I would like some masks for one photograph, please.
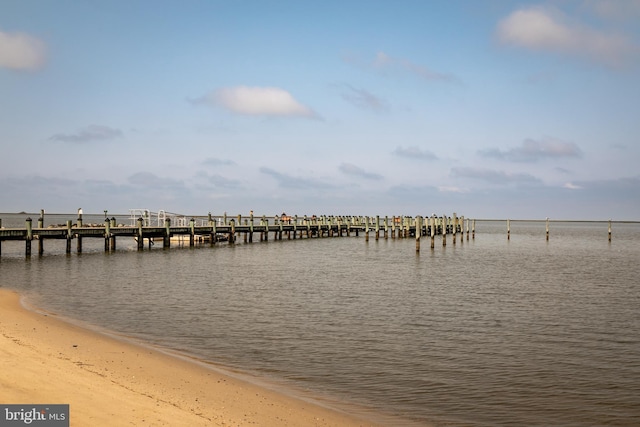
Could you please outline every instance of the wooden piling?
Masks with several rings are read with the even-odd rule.
[[[139,217],[137,221],[138,223],[137,243],[137,247],[138,251],[142,251],[144,249],[143,234],[143,221],[144,221],[142,217]]]
[[[380,216],[378,215],[376,215],[375,234],[375,240],[377,241],[379,240],[380,230],[380,223],[379,225]]]
[[[458,220],[457,215],[454,211],[453,215],[452,224],[452,231],[453,237],[452,235],[452,240],[454,247],[456,244],[457,236],[457,232]]]
[[[507,240],[510,240],[510,219],[507,219]]]
[[[368,242],[369,240],[369,218],[367,215],[365,218],[365,242]]]
[[[235,222],[232,218],[230,221],[230,225],[231,229],[228,239],[229,241],[229,245],[231,245],[235,243]]]
[[[612,238],[612,232],[611,223],[611,219],[609,219],[608,224],[608,241],[611,242]]]
[[[192,217],[189,221],[190,232],[189,235],[189,246],[192,247],[194,246],[195,242],[195,219],[193,218]]]
[[[549,239],[549,217],[547,217],[546,220],[546,241],[550,240]]]
[[[435,215],[432,215],[430,219],[430,225],[431,245],[431,249],[434,249],[435,245],[435,230],[436,224]]]
[[[447,220],[447,216],[445,215],[443,215],[442,220],[442,241],[443,247],[446,246],[447,227],[448,227]]]
[[[170,228],[171,222],[170,218],[166,218],[165,221],[165,230],[163,238],[163,248],[165,249],[169,249],[170,247],[171,235]]]
[[[466,239],[468,242],[469,238],[469,219],[466,219]]]
[[[116,237],[115,235],[111,235],[109,240],[110,242],[110,249],[111,251],[115,251],[116,249]],[[111,227],[114,228],[116,227],[116,218],[114,217],[112,217],[110,221]]]
[[[475,239],[475,219],[473,219],[472,224],[472,239]]]
[[[66,254],[70,254],[71,252],[71,241],[73,236],[72,231],[72,222],[71,220],[67,220],[66,225],[67,225],[66,242]]]
[[[105,227],[104,240],[105,238],[104,246],[104,250],[105,252],[109,252],[110,244],[110,220],[107,218],[104,219]]]
[[[250,243],[253,242],[253,234],[254,220],[253,211],[251,211],[249,219],[249,241]]]
[[[416,241],[416,252],[420,252],[420,239],[422,232],[422,217],[418,216],[416,218],[416,225],[415,223],[416,231],[415,235]]]
[[[41,229],[44,228],[44,209],[41,209],[40,214],[40,216],[38,220],[37,227]],[[38,242],[38,253],[39,255],[43,255],[44,251],[44,239],[40,238],[40,236],[39,235]]]
[[[78,209],[77,228],[82,228],[83,226],[82,209]],[[82,237],[79,235],[76,236],[77,242],[77,253],[81,253],[82,251]]]
[[[33,237],[32,228],[32,220],[29,216],[26,220],[26,227],[27,233],[25,241],[25,253],[26,257],[30,257],[31,255],[31,241]]]

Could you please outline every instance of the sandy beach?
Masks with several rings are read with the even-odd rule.
[[[352,426],[375,425],[368,421],[256,385],[184,357],[178,357],[161,351],[84,328],[57,318],[55,314],[28,310],[23,306],[19,293],[0,288],[0,404],[70,404],[70,426],[104,426],[125,425],[166,426]]]

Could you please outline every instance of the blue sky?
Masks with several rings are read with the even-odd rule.
[[[85,212],[126,212],[133,207],[190,214],[255,213],[401,215],[453,214],[479,218],[640,219],[640,0],[472,1],[94,1],[2,0],[0,4],[0,212],[30,211],[73,212],[81,206]]]

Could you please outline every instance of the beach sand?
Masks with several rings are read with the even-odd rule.
[[[185,357],[180,357],[132,342],[114,337],[61,320],[55,314],[28,310],[22,306],[19,293],[0,288],[0,404],[70,404],[70,426],[248,426],[353,426],[376,425],[369,421],[257,385]]]

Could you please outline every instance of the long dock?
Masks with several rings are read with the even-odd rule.
[[[148,215],[140,216],[130,225],[116,224],[116,218],[106,218],[102,224],[84,224],[81,213],[74,224],[70,219],[65,225],[44,226],[44,210],[34,228],[32,218],[26,219],[24,228],[4,228],[0,218],[0,256],[2,252],[2,241],[25,241],[25,256],[30,257],[32,253],[32,242],[37,241],[39,255],[44,254],[44,241],[49,239],[66,240],[66,253],[72,253],[72,241],[76,240],[76,251],[81,254],[83,238],[103,239],[105,252],[115,251],[117,240],[123,237],[136,239],[138,250],[143,251],[146,242],[150,247],[161,240],[163,248],[170,248],[174,238],[189,239],[189,246],[193,246],[197,243],[207,243],[214,245],[219,242],[236,243],[239,237],[243,237],[245,243],[252,242],[256,234],[260,241],[268,241],[270,232],[275,240],[303,238],[339,237],[364,234],[368,242],[370,233],[374,233],[375,239],[402,238],[416,237],[416,251],[420,250],[420,236],[431,236],[431,248],[433,248],[435,236],[442,236],[442,243],[446,246],[446,236],[451,233],[454,245],[458,233],[464,236],[464,217],[459,217],[454,213],[452,217],[444,215],[440,217],[378,216],[290,216],[286,215],[270,217],[265,216],[257,217],[253,215],[230,217],[214,217],[210,214],[206,217],[191,218],[185,225],[182,219],[177,225],[172,224],[171,218],[158,218],[157,224],[152,224]],[[469,238],[469,220],[466,221],[467,241]],[[475,237],[475,220],[471,236]]]

